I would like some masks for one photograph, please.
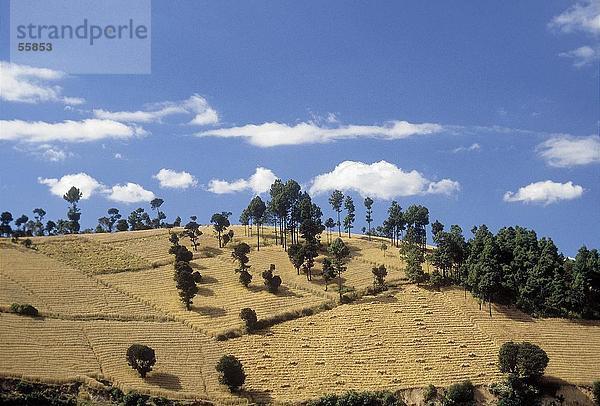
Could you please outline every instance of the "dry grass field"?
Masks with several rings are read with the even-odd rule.
[[[177,297],[166,230],[60,237],[35,238],[33,251],[4,241],[0,245],[0,376],[13,376],[52,382],[109,380],[122,389],[172,397],[209,400],[217,404],[244,404],[252,401],[296,403],[334,391],[420,388],[430,383],[443,386],[468,378],[475,383],[491,383],[501,378],[496,365],[498,349],[503,342],[528,340],[543,346],[550,358],[547,374],[569,382],[587,384],[600,377],[600,323],[532,318],[514,310],[495,305],[492,318],[460,290],[431,291],[405,283],[401,259],[396,249],[390,246],[384,258],[380,241],[369,241],[359,236],[344,239],[353,252],[343,282],[347,289],[361,291],[372,284],[371,267],[378,262],[388,265],[388,281],[397,287],[376,297],[371,296],[315,314],[276,324],[266,330],[219,342],[214,337],[231,330],[243,331],[238,311],[245,306],[255,309],[260,319],[276,318],[332,303],[338,296],[335,280],[326,293],[320,274],[319,256],[312,281],[296,272],[281,247],[275,246],[267,233],[266,244],[257,252],[255,236],[245,238],[242,227],[235,227],[235,242],[247,241],[253,248],[249,256],[253,280],[248,290],[239,283],[229,246],[220,250],[211,230],[206,227],[192,265],[204,275],[191,311],[186,311]],[[223,354],[235,354],[243,363],[248,377],[242,396],[232,396],[219,382],[214,365]],[[157,365],[144,381],[125,363],[125,349],[132,343],[148,344],[156,350]],[[273,263],[283,282],[280,294],[267,292],[260,274]],[[10,303],[29,303],[38,308],[42,317],[31,318],[8,313]]]

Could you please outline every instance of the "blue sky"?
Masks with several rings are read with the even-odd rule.
[[[232,210],[235,220],[254,194],[261,192],[273,177],[296,179],[315,194],[327,217],[333,214],[326,201],[330,188],[340,186],[359,201],[366,193],[376,198],[374,222],[380,224],[393,197],[404,207],[416,203],[430,207],[431,219],[462,226],[467,236],[472,225],[487,223],[492,229],[516,224],[534,228],[540,236],[551,236],[564,254],[574,255],[581,244],[600,247],[600,169],[598,40],[600,35],[600,4],[582,1],[464,2],[307,2],[152,1],[152,73],[148,75],[70,75],[9,64],[8,1],[0,1],[0,120],[0,209],[19,215],[43,206],[53,220],[65,216],[66,204],[58,195],[66,183],[81,182],[90,197],[81,202],[83,227],[93,227],[110,206],[127,214],[153,196],[164,198],[167,217],[197,215],[205,223],[214,211]],[[363,205],[358,203],[357,229],[365,225]]]

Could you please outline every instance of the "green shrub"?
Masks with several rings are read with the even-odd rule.
[[[226,355],[221,358],[216,366],[216,370],[220,373],[219,382],[227,386],[232,392],[238,390],[244,384],[246,376],[243,366],[239,360],[234,355]]]
[[[11,305],[11,311],[14,313],[33,317],[37,317],[39,313],[37,309],[33,306],[29,304],[20,304],[14,303],[12,304]]]
[[[376,392],[362,392],[350,391],[340,395],[326,395],[319,399],[309,403],[310,406],[392,406],[406,406],[405,402],[394,394],[386,391]]]
[[[142,378],[145,378],[146,374],[151,371],[153,366],[156,362],[155,351],[151,348],[145,345],[137,344],[132,344],[128,349],[126,355],[126,359],[129,365],[139,373]]]
[[[146,406],[149,398],[147,395],[143,395],[135,392],[128,392],[123,398],[123,404],[126,406]]]
[[[447,388],[444,399],[444,405],[451,406],[465,406],[474,404],[474,387],[472,383],[468,380],[461,383],[454,384]]]
[[[243,308],[240,312],[240,317],[245,323],[248,331],[252,331],[256,329],[257,327],[257,323],[258,321],[256,313],[253,309],[249,308]]]
[[[424,399],[427,403],[428,402],[434,401],[437,397],[438,393],[436,386],[432,384],[430,384],[424,388],[423,393]]]
[[[600,406],[600,380],[594,382],[592,387],[593,397],[596,405],[599,406]]]
[[[540,378],[543,374],[548,363],[549,359],[545,351],[537,345],[526,342],[520,343],[506,342],[501,347],[499,351],[499,367],[502,372],[514,375],[520,378],[528,380]]]

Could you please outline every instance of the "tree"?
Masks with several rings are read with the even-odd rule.
[[[374,279],[373,283],[373,287],[375,291],[380,291],[385,289],[385,278],[387,275],[387,270],[385,266],[386,265],[380,264],[382,265],[372,267],[372,272]]]
[[[592,391],[594,400],[596,404],[596,405],[600,406],[600,381],[594,381],[593,384]]]
[[[95,231],[96,233],[100,233],[109,232],[110,226],[110,220],[108,217],[104,216],[99,218],[98,219],[98,224],[96,227]]]
[[[346,258],[350,255],[350,251],[341,238],[337,238],[328,248],[328,252],[332,259],[332,263],[338,278],[338,289],[339,293],[340,301],[342,301],[342,274],[346,269],[345,262]]]
[[[221,358],[216,366],[216,370],[220,373],[219,382],[225,385],[233,392],[238,390],[243,386],[246,376],[242,363],[233,355],[226,355]]]
[[[133,231],[142,230],[146,230],[151,228],[151,220],[148,214],[143,208],[138,208],[133,211],[129,215],[127,220],[130,226],[130,230]]]
[[[243,308],[240,312],[240,317],[245,323],[247,331],[250,332],[256,329],[258,320],[256,313],[253,309],[249,308]]]
[[[325,258],[323,259],[322,268],[322,277],[325,282],[325,291],[329,290],[328,289],[328,283],[336,277],[336,272],[332,262],[330,258]]]
[[[534,381],[540,378],[543,374],[548,364],[549,359],[545,351],[538,346],[534,344],[526,342],[520,343],[506,342],[501,347],[499,351],[499,367],[501,372],[511,374],[518,378],[530,381]]]
[[[33,226],[33,234],[37,236],[43,236],[44,234],[44,229],[43,220],[46,214],[45,210],[41,208],[37,208],[33,210],[35,222]]]
[[[397,201],[392,201],[390,206],[388,209],[388,218],[384,222],[384,229],[387,235],[390,237],[392,245],[399,246],[399,242],[401,234],[404,229],[406,224],[405,217],[400,206]]]
[[[9,238],[12,233],[12,228],[9,224],[13,221],[13,217],[11,213],[7,211],[0,213],[0,234],[5,236]]]
[[[238,263],[238,268],[235,269],[235,272],[239,273],[239,279],[242,284],[246,287],[251,283],[252,277],[248,270],[250,268],[248,255],[250,252],[250,246],[243,242],[236,245],[233,250],[232,256]]]
[[[46,233],[51,236],[54,235],[56,235],[57,225],[54,221],[50,220],[46,222],[45,229]]]
[[[179,244],[179,238],[175,233],[171,233],[169,239],[171,246],[168,253],[175,255],[175,260],[174,267],[175,271],[174,278],[179,293],[180,299],[188,311],[191,310],[192,300],[194,296],[198,293],[198,288],[196,284],[201,281],[201,275],[198,271],[194,271],[189,262],[193,259],[193,254],[186,247]]]
[[[122,217],[117,208],[109,208],[107,212],[109,221],[108,224],[108,232],[112,232],[115,225],[118,220]]]
[[[244,235],[247,236],[248,236],[248,232],[247,228],[249,223],[250,216],[248,210],[248,208],[245,208],[240,215],[239,219],[240,223],[240,224],[244,226]]]
[[[470,380],[466,380],[466,381],[449,386],[446,390],[444,398],[444,406],[455,406],[463,405],[465,406],[474,404],[474,387]]]
[[[383,243],[382,243],[380,247],[381,251],[382,250],[384,258],[385,258],[386,254],[386,251],[388,248],[387,244]]]
[[[584,245],[579,250],[572,265],[572,270],[573,280],[571,294],[571,298],[572,308],[583,317],[596,319],[600,318],[600,255],[597,249],[588,250]]]
[[[329,199],[329,202],[332,207],[337,213],[338,236],[341,237],[341,228],[340,215],[344,196],[342,192],[338,190],[334,190],[331,195]]]
[[[29,219],[27,215],[24,214],[15,220],[15,224],[17,228],[18,234],[21,236],[25,235],[25,230],[24,226],[28,221]]]
[[[325,227],[327,228],[327,243],[331,243],[331,237],[332,231],[336,224],[334,219],[330,217],[330,218],[327,219],[325,223]]]
[[[344,220],[344,226],[345,230],[347,230],[349,239],[351,236],[351,230],[353,226],[355,219],[355,208],[353,200],[350,196],[346,196],[344,202],[344,206],[347,212],[347,214]]]
[[[127,221],[123,219],[119,219],[116,224],[116,227],[117,231],[121,232],[126,231],[128,230],[129,226]]]
[[[422,265],[424,261],[424,257],[422,252],[420,248],[416,246],[411,244],[404,247],[403,250],[404,255],[406,264],[405,269],[405,273],[408,279],[413,283],[419,284],[425,282],[427,276],[422,269]]]
[[[277,275],[274,275],[275,268],[275,264],[270,264],[269,269],[263,272],[262,275],[264,282],[268,289],[272,293],[277,293],[278,290],[282,282],[281,277]]]
[[[297,271],[298,276],[300,273],[300,269],[303,264],[305,260],[305,253],[301,244],[291,244],[288,248],[287,254],[294,267]]]
[[[220,213],[216,213],[212,215],[211,220],[214,230],[218,233],[219,248],[222,248],[222,233],[231,225],[228,218],[231,214],[231,212],[222,212]]]
[[[372,206],[374,202],[370,197],[366,197],[364,200],[364,205],[366,209],[366,217],[365,219],[368,224],[368,230],[367,234],[368,236],[368,240],[371,241],[371,224],[373,220],[372,215]]]
[[[83,195],[79,188],[72,186],[63,197],[71,206],[70,207],[67,214],[67,218],[69,219],[69,223],[68,228],[71,233],[78,233],[80,229],[79,219],[81,215],[80,210],[77,206],[77,204]]]
[[[248,211],[253,221],[257,228],[257,250],[260,251],[260,227],[263,222],[263,217],[265,213],[266,209],[266,205],[260,197],[261,196],[255,196],[251,201],[248,207]]]
[[[191,216],[190,219],[191,221],[186,224],[183,231],[182,235],[190,239],[190,241],[193,247],[194,251],[196,251],[199,244],[198,240],[203,233],[200,229],[200,225],[196,222],[197,216]]]
[[[129,365],[135,370],[139,373],[142,378],[145,378],[147,373],[151,371],[156,361],[155,351],[150,347],[145,345],[139,344],[132,344],[128,349],[126,355],[126,359]]]
[[[151,209],[156,211],[156,217],[154,221],[152,221],[154,228],[158,228],[160,227],[160,223],[162,219],[166,218],[166,217],[163,212],[159,211],[160,206],[164,203],[164,200],[160,198],[155,198],[150,201],[150,203]]]

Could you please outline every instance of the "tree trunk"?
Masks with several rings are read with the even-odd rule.
[[[341,227],[340,216],[340,212],[338,209],[337,214],[338,222],[337,220],[338,229],[338,236],[341,237]]]
[[[258,223],[256,223],[257,233],[257,251],[260,251],[260,224]]]

